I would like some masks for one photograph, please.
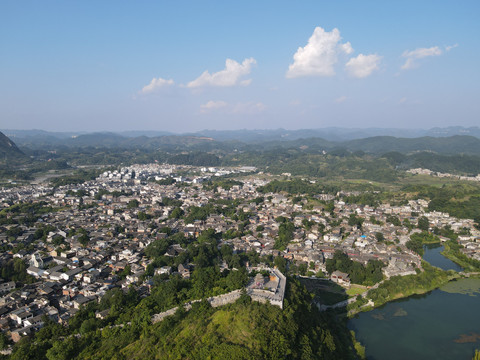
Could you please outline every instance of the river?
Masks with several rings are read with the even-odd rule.
[[[480,279],[471,278],[451,282],[442,287],[424,295],[416,296],[386,304],[382,307],[369,312],[359,314],[349,321],[349,327],[355,331],[357,340],[365,346],[368,359],[384,360],[449,359],[472,359],[475,349],[480,349],[480,312],[478,308],[480,304]],[[451,269],[458,271],[462,268],[440,255],[443,247],[430,247],[426,248],[424,259],[434,265],[446,270]]]
[[[425,253],[423,259],[427,261],[432,265],[440,268],[444,270],[454,270],[459,272],[463,270],[463,268],[455,263],[449,259],[440,254],[444,250],[443,246],[436,244],[428,245],[424,246]]]

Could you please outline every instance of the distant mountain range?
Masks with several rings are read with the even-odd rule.
[[[321,138],[331,141],[343,141],[366,138],[377,136],[388,136],[408,138],[414,138],[426,136],[437,137],[445,137],[457,135],[467,135],[480,138],[480,127],[474,127],[466,128],[457,126],[456,127],[438,128],[433,128],[428,130],[418,129],[373,128],[346,128],[332,127],[317,129],[311,129],[289,130],[282,129],[268,130],[237,130],[227,131],[205,130],[193,134],[211,137],[217,140],[237,140],[245,142],[257,142],[273,140],[283,140],[283,141],[314,137]]]
[[[453,127],[422,129],[369,128],[348,128],[332,127],[316,129],[284,130],[286,129],[240,130],[204,130],[196,132],[191,132],[179,134],[163,131],[134,131],[112,132],[97,132],[93,133],[85,132],[50,132],[42,130],[1,130],[4,134],[20,144],[24,142],[28,142],[37,144],[42,143],[60,143],[64,140],[75,138],[83,135],[102,134],[115,134],[125,138],[148,137],[181,136],[207,137],[219,141],[225,141],[258,142],[279,140],[284,141],[315,137],[325,139],[331,141],[345,141],[380,136],[389,136],[407,138],[414,138],[427,136],[434,137],[448,137],[458,135],[463,135],[476,137],[480,138],[480,127],[471,127],[467,128],[459,126],[453,126]]]
[[[480,128],[451,127],[426,130],[369,129],[349,129],[333,128],[313,130],[301,130],[289,131],[280,129],[275,130],[202,131],[197,133],[178,135],[165,133],[155,136],[151,132],[148,137],[142,132],[115,133],[111,132],[81,134],[48,132],[39,130],[19,131],[7,130],[6,134],[12,136],[16,143],[26,152],[38,150],[58,150],[70,148],[82,148],[139,149],[149,151],[220,151],[224,152],[239,151],[271,151],[277,149],[295,149],[310,153],[337,150],[361,151],[374,154],[381,154],[393,151],[406,154],[424,151],[429,151],[441,154],[461,154],[480,155]],[[14,144],[4,135],[5,151],[12,151]],[[371,135],[380,132],[401,133],[409,136]],[[413,135],[422,133],[432,134],[415,137]],[[355,139],[345,139],[353,136]]]

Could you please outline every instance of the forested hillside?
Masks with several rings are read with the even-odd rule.
[[[140,316],[145,307],[144,302],[137,299],[133,291],[126,294],[116,290],[106,295],[98,306],[90,306],[80,312],[71,320],[68,329],[50,322],[31,339],[26,337],[17,345],[11,359],[149,359],[293,359],[356,359],[352,336],[346,327],[346,322],[330,313],[320,313],[311,303],[311,295],[295,280],[289,279],[283,310],[276,306],[252,302],[248,296],[243,296],[235,303],[214,309],[206,302],[196,303],[190,311],[178,311],[175,315],[155,324],[151,324],[149,317]],[[110,310],[109,318],[102,320],[95,318],[96,308]],[[131,324],[113,325],[111,319],[129,319]]]

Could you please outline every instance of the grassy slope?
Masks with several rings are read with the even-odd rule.
[[[311,296],[297,283],[290,285],[295,288],[292,295],[291,289],[283,310],[275,306],[256,303],[232,304],[216,309],[206,308],[194,309],[184,314],[178,314],[152,326],[148,332],[119,351],[118,357],[128,359],[269,359],[287,358],[294,359],[300,358],[311,359],[345,359],[354,358],[352,338],[344,323],[332,318],[330,314],[320,313],[310,305]],[[102,348],[100,347],[91,358],[101,358]]]

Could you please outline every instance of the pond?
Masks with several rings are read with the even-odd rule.
[[[471,278],[453,281],[427,294],[413,297],[389,303],[382,307],[366,313],[361,313],[349,321],[349,327],[355,331],[357,339],[366,347],[367,358],[377,360],[387,359],[391,360],[442,359],[472,359],[475,349],[480,349],[480,312],[478,308],[480,304],[480,279]],[[446,270],[452,269],[460,272],[461,268],[441,255],[442,247],[430,247],[426,252],[424,258],[434,265]]]

